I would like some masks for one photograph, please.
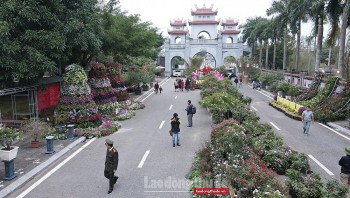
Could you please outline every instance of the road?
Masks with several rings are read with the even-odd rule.
[[[122,122],[122,127],[118,132],[106,137],[88,140],[82,147],[76,149],[75,155],[68,155],[63,159],[54,164],[44,172],[37,176],[21,188],[12,193],[9,197],[23,197],[30,198],[53,197],[125,197],[191,197],[186,176],[190,171],[194,155],[210,138],[210,128],[211,122],[209,114],[206,109],[199,106],[198,102],[200,98],[198,90],[188,92],[174,92],[173,84],[174,78],[161,82],[164,91],[158,95],[151,93],[142,99],[147,108],[138,110],[134,118]],[[108,182],[103,175],[106,148],[104,142],[106,138],[113,140],[119,152],[119,164],[117,172],[119,179],[112,193],[108,195]],[[170,120],[174,112],[179,114],[181,123],[180,142],[181,146],[173,147],[169,133],[170,127]],[[193,119],[194,124],[193,128],[187,128],[186,108],[188,98],[198,107]]]
[[[316,122],[310,126],[310,135],[307,136],[303,133],[301,121],[297,121],[290,118],[267,104],[272,98],[264,92],[253,89],[245,85],[240,91],[245,95],[252,98],[251,109],[256,112],[259,117],[261,122],[270,124],[273,128],[276,134],[284,139],[285,144],[289,146],[294,150],[304,153],[308,155],[311,168],[314,172],[319,173],[323,179],[339,179],[340,167],[338,163],[341,156],[345,155],[344,148],[349,145],[349,139],[348,134],[341,134],[341,133],[325,127],[325,125]]]
[[[189,173],[195,152],[201,148],[210,137],[211,121],[208,112],[198,104],[200,90],[185,92],[174,92],[173,84],[174,78],[160,83],[165,91],[161,94],[149,94],[142,99],[146,106],[144,110],[139,110],[134,118],[122,122],[122,128],[116,133],[108,137],[88,140],[81,147],[77,147],[74,153],[68,154],[20,188],[7,197],[26,197],[31,198],[54,197],[85,197],[89,198],[106,197],[191,197],[186,176]],[[307,154],[312,170],[320,174],[322,178],[327,179],[333,178],[339,179],[340,168],[337,162],[344,153],[344,147],[348,145],[350,138],[345,134],[341,134],[316,123],[311,126],[310,136],[305,136],[302,131],[302,122],[291,119],[268,105],[269,97],[265,94],[245,85],[240,91],[247,96],[252,97],[251,109],[256,112],[263,122],[271,124],[277,135],[283,137],[285,143],[297,151]],[[112,139],[115,143],[118,150],[120,159],[117,174],[120,177],[112,194],[108,195],[108,181],[103,177],[104,162],[106,149],[104,143],[106,138]],[[181,124],[180,147],[173,148],[169,134],[170,125],[169,120],[175,112],[179,114]],[[197,107],[197,113],[194,117],[194,127],[186,128],[187,122],[185,108],[189,98]]]

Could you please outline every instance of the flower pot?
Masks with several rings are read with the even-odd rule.
[[[38,148],[39,146],[39,141],[31,141],[31,147],[34,148]]]
[[[6,150],[2,150],[1,148],[0,152],[0,156],[1,160],[9,161],[17,157],[18,148],[20,147],[17,146],[12,146],[13,149],[9,150],[10,151]]]

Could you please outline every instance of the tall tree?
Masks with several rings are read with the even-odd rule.
[[[316,1],[311,1],[310,17],[314,24],[314,29],[317,29],[317,40],[315,64],[314,70],[317,72],[319,69],[321,58],[322,45],[323,37],[323,28],[325,16],[325,0],[314,0]]]
[[[283,41],[284,39],[283,58],[283,70],[285,70],[287,65],[287,54],[288,38],[288,34],[289,30],[288,29],[288,25],[290,21],[289,14],[288,4],[288,0],[280,0],[278,1],[274,0],[270,8],[266,11],[268,16],[272,15],[276,15],[275,19],[281,23],[279,23],[280,27],[279,29],[283,30],[284,35]]]
[[[300,38],[301,34],[301,23],[307,21],[307,17],[310,12],[309,10],[310,5],[310,1],[308,0],[291,0],[288,2],[288,6],[287,6],[290,11],[289,15],[290,19],[290,23],[291,29],[293,34],[297,36],[296,47],[295,71],[299,71],[300,47],[301,42]]]
[[[42,75],[46,71],[56,71],[61,65],[65,65],[69,63],[86,63],[94,54],[98,53],[101,43],[96,32],[98,32],[99,22],[98,13],[96,9],[96,0],[88,0],[84,1],[76,0],[57,1],[17,0],[3,0],[0,9],[0,40],[2,44],[0,48],[0,81],[4,82],[15,75],[23,81],[34,79]]]

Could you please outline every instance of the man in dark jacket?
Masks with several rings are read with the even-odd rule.
[[[179,114],[175,113],[174,112],[173,117],[171,120],[171,125],[172,137],[173,147],[175,147],[175,143],[177,146],[180,146],[179,141],[180,126],[180,122],[178,116],[178,115]]]
[[[116,176],[114,176],[114,172],[117,170],[118,164],[118,152],[113,146],[113,141],[109,139],[106,139],[105,144],[107,148],[106,158],[105,163],[104,175],[108,180],[109,178],[109,187],[108,194],[110,194],[113,190],[114,185],[118,179],[118,177]]]
[[[350,155],[350,147],[346,147],[345,150],[346,156],[342,156],[340,160],[339,159],[339,164],[341,167],[340,179],[340,183],[349,190],[350,190]],[[350,193],[348,191],[347,197],[349,197]]]
[[[185,110],[187,111],[188,123],[187,127],[192,127],[192,123],[193,125],[192,120],[193,116],[192,109],[193,105],[191,104],[191,100],[188,100],[188,105],[186,109]]]

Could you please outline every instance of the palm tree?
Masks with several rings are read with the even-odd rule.
[[[240,28],[243,28],[242,35],[243,33],[243,42],[247,42],[248,45],[252,47],[252,56],[253,60],[255,57],[255,53],[257,40],[256,35],[254,31],[254,30],[256,27],[256,25],[261,17],[256,17],[254,18],[249,18],[247,19],[247,23],[240,25],[239,29]]]
[[[316,52],[315,65],[315,69],[316,73],[319,69],[321,58],[322,45],[323,35],[323,28],[325,16],[325,0],[313,0],[315,1],[310,1],[311,7],[309,15],[314,24],[314,29],[315,31],[317,27],[317,35]]]
[[[288,34],[289,30],[288,29],[288,25],[290,21],[289,17],[288,0],[278,0],[280,1],[274,0],[270,8],[266,11],[268,16],[275,14],[278,15],[275,17],[276,21],[279,21],[280,28],[278,29],[282,29],[284,34],[284,38],[283,61],[283,70],[287,69],[286,68],[287,62],[287,50],[288,38]]]
[[[261,67],[262,63],[262,53],[264,41],[267,43],[264,32],[266,28],[268,25],[268,20],[267,18],[259,17],[257,23],[255,25],[255,29],[254,27],[253,33],[258,42],[260,47],[259,60],[259,64]]]
[[[348,26],[348,21],[350,5],[350,0],[345,0],[343,12],[342,17],[342,21],[339,38],[339,45],[338,64],[338,68],[339,74],[338,72],[338,77],[342,78],[342,73],[344,61],[345,45],[346,34],[346,30]]]
[[[344,54],[346,34],[346,30],[348,26],[348,21],[350,5],[350,1],[348,0],[343,0],[342,2],[338,0],[329,0],[329,1],[326,8],[326,12],[331,25],[331,30],[328,36],[327,41],[328,46],[334,46],[339,32],[339,42],[338,63],[338,72],[339,70],[338,76],[342,78],[342,69],[344,62]],[[339,20],[340,16],[342,20],[341,26],[339,29]]]
[[[301,32],[301,23],[303,22],[307,22],[307,16],[310,12],[309,7],[310,0],[291,0],[288,2],[288,6],[287,6],[290,11],[289,16],[291,21],[290,25],[291,27],[292,33],[297,35],[297,39],[296,44],[297,44],[296,49],[296,53],[295,68],[297,72],[299,69],[300,48],[300,44],[301,42],[300,38]]]

